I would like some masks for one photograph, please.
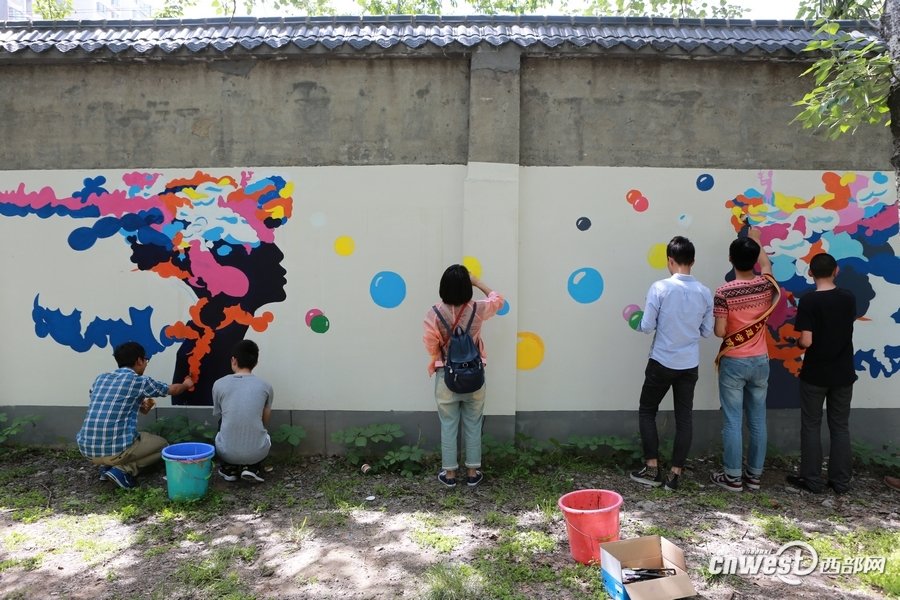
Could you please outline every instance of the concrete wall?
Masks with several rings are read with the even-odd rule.
[[[10,65],[0,67],[0,166],[0,238],[4,239],[3,272],[11,274],[0,298],[11,343],[0,349],[1,401],[14,414],[43,414],[29,440],[70,439],[79,424],[93,375],[111,367],[110,348],[88,339],[87,324],[98,321],[116,336],[144,334],[158,345],[149,374],[161,379],[181,378],[190,368],[191,344],[161,335],[174,324],[193,322],[199,287],[188,275],[165,277],[141,261],[124,228],[84,249],[72,244],[73,231],[150,205],[164,208],[164,185],[194,177],[197,170],[231,180],[240,191],[262,180],[288,182],[277,194],[293,211],[270,232],[260,225],[248,248],[276,248],[284,257],[257,269],[216,256],[217,265],[254,273],[249,294],[276,286],[274,297],[232,299],[258,321],[220,333],[221,344],[202,364],[207,382],[234,336],[256,339],[265,351],[258,373],[274,382],[280,421],[301,423],[310,433],[304,451],[333,451],[329,432],[365,422],[402,422],[433,445],[438,439],[430,381],[425,375],[420,325],[446,265],[463,260],[508,297],[509,310],[486,328],[489,362],[488,428],[502,438],[518,432],[564,439],[566,433],[634,435],[637,398],[650,339],[630,331],[621,313],[628,304],[641,305],[649,283],[666,275],[655,253],[673,234],[689,235],[698,246],[697,276],[712,289],[727,273],[725,250],[734,233],[732,199],[758,190],[773,206],[762,225],[794,224],[803,203],[835,193],[822,181],[832,171],[862,207],[877,198],[882,230],[874,241],[854,229],[859,248],[870,242],[889,260],[870,261],[859,283],[871,302],[857,329],[857,348],[872,353],[860,365],[853,433],[875,443],[897,439],[900,410],[895,381],[900,272],[888,130],[864,129],[837,144],[788,124],[807,83],[796,79],[806,65],[791,63],[545,53],[536,57],[511,45],[446,56],[293,57],[286,60],[211,60]],[[776,345],[771,415],[774,443],[788,449],[796,442],[795,358]],[[696,404],[700,446],[715,445],[718,417],[710,341],[704,347]],[[769,250],[784,261],[782,282],[792,293],[804,290],[801,256],[780,246],[772,233]],[[398,273],[406,289],[399,305],[380,305],[371,288],[382,272]],[[588,267],[602,274],[603,288],[597,298],[576,300],[570,284]],[[118,209],[98,195],[83,194],[100,175],[121,201],[145,203]],[[318,334],[304,321],[312,308],[328,316],[329,330]],[[205,229],[193,257],[224,245]],[[624,199],[636,189],[650,201],[647,211],[638,211]],[[394,361],[388,378],[376,360],[383,355]],[[52,368],[53,377],[33,377],[35,364]],[[166,408],[156,412],[187,410],[206,419],[206,408]],[[134,185],[135,174],[154,176],[153,185]],[[716,181],[710,190],[697,187],[701,175]],[[143,325],[129,310],[151,310]],[[188,249],[173,246],[173,263]],[[101,212],[75,215],[86,204]]]

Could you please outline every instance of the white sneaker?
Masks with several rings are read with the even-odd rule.
[[[265,481],[259,474],[255,472],[248,469],[246,469],[241,472],[241,477],[243,480],[256,482],[261,483]]]

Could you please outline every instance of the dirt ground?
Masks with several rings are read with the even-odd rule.
[[[277,463],[264,484],[228,483],[213,474],[210,491],[202,502],[189,505],[168,502],[163,468],[143,475],[138,492],[126,492],[98,479],[97,471],[71,451],[16,451],[0,459],[0,598],[124,599],[129,598],[274,598],[283,599],[504,598],[551,599],[604,597],[595,568],[577,568],[570,555],[564,519],[555,503],[561,492],[591,488],[616,490],[623,495],[621,538],[650,534],[666,535],[684,550],[691,579],[701,598],[724,600],[744,598],[895,598],[898,590],[878,590],[849,575],[810,574],[791,586],[772,576],[711,576],[707,568],[711,556],[740,554],[748,549],[775,550],[796,530],[778,532],[777,524],[798,528],[805,536],[834,535],[860,530],[898,532],[900,495],[871,474],[856,477],[854,491],[846,496],[810,495],[784,487],[784,469],[769,469],[759,493],[730,493],[705,483],[713,462],[695,459],[683,490],[673,494],[641,487],[614,469],[585,464],[545,467],[517,478],[489,472],[480,488],[442,489],[432,473],[408,477],[392,474],[363,474],[336,458],[312,457]],[[468,574],[481,582],[469,595],[437,593],[432,575],[438,565],[473,569]],[[898,574],[897,548],[887,568]]]

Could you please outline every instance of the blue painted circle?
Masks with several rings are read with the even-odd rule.
[[[590,303],[599,299],[603,293],[604,285],[603,279],[600,273],[595,269],[588,267],[583,267],[573,272],[568,279],[568,292],[575,301],[584,304]]]
[[[576,222],[576,227],[581,231],[585,231],[589,229],[592,224],[591,220],[587,217],[579,217]]]
[[[394,308],[400,305],[405,298],[406,292],[406,285],[404,279],[396,273],[391,271],[383,271],[376,274],[373,278],[370,285],[370,294],[374,302],[379,306],[385,308]]]
[[[879,171],[880,172],[876,172],[873,176],[873,180],[878,184],[883,184],[887,182],[888,181],[888,177],[883,173]]]
[[[498,310],[497,315],[502,316],[508,313],[510,309],[510,305],[509,305],[508,301],[504,300],[504,303],[502,307]]]
[[[697,188],[701,191],[709,191],[714,185],[714,179],[712,175],[704,173],[700,175],[697,179],[696,184]]]

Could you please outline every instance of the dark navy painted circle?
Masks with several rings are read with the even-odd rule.
[[[700,175],[697,179],[696,184],[697,188],[701,191],[709,191],[714,185],[714,179],[712,175],[705,173]]]
[[[592,224],[591,220],[587,217],[579,217],[576,222],[576,227],[581,231],[585,231],[589,229]]]

